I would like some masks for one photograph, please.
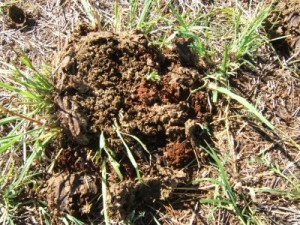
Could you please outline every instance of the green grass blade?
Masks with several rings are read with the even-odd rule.
[[[220,87],[213,83],[208,84],[208,88],[214,91],[224,94],[233,99],[237,101],[245,107],[248,111],[252,113],[262,122],[268,127],[272,130],[276,129],[275,128],[260,112],[256,110],[256,108],[245,99],[244,98],[240,96],[235,94],[229,90],[223,87]]]
[[[36,85],[36,87],[38,87],[43,90],[47,90],[49,92],[51,88],[52,90],[52,86],[51,84],[46,77],[45,77],[40,73],[36,73],[35,72],[34,77],[36,77],[37,81],[33,83],[37,84]]]
[[[106,147],[104,149],[108,157],[108,159],[110,163],[113,167],[113,168],[117,174],[119,178],[122,182],[123,179],[123,176],[120,169],[120,164],[114,159],[114,155],[115,155],[113,151],[110,148]]]
[[[21,117],[13,116],[9,116],[11,117],[7,117],[0,120],[0,125],[4,125],[8,123],[12,122],[20,118]]]
[[[224,51],[224,53],[222,63],[220,68],[222,73],[224,74],[222,75],[226,76],[227,72],[228,64],[228,47],[226,44]]]
[[[109,160],[110,162],[113,167],[113,168],[117,174],[121,182],[124,178],[121,172],[120,168],[120,164],[111,157],[109,157]]]
[[[238,60],[245,55],[249,55],[261,44],[258,42],[263,40],[263,38],[258,32],[259,28],[261,27],[264,20],[268,17],[270,8],[266,8],[260,9],[261,5],[259,3],[256,9],[254,13],[253,11],[253,17],[246,25],[243,29],[243,30],[239,32],[238,28],[239,29],[241,21],[241,14],[239,14],[235,18],[235,36],[236,36],[231,45],[231,52],[234,52],[236,56],[237,61]]]
[[[6,140],[1,138],[0,143],[1,147],[0,148],[0,154],[7,150],[9,148],[17,142],[19,141],[20,137],[21,136],[17,136],[8,138],[10,140],[6,141],[4,141]]]
[[[253,191],[259,193],[268,193],[277,195],[284,196],[288,197],[289,199],[293,199],[293,195],[292,197],[293,194],[287,191],[280,190],[276,189],[266,188],[253,188]]]
[[[149,151],[144,143],[137,137],[133,135],[127,134],[122,132],[120,133],[126,136],[128,136],[132,138],[138,142],[142,147],[145,152],[147,152],[151,157],[151,155],[150,151]]]
[[[21,126],[22,122],[20,122],[9,134],[2,138],[0,138],[0,153],[4,152],[5,151],[10,147],[12,146],[20,140],[23,136],[32,134],[36,132],[36,130],[30,130],[26,132],[24,132],[20,134],[15,135],[18,131],[18,128]]]
[[[39,155],[40,155],[40,153],[42,149],[40,148],[36,148],[31,154],[29,158],[27,159],[25,164],[22,169],[18,179],[17,180],[13,185],[15,186],[13,187],[15,187],[19,186],[25,177],[29,169],[32,164],[33,160]]]
[[[187,31],[188,29],[188,27],[184,21],[184,20],[177,11],[173,5],[174,4],[169,3],[171,4],[169,5],[172,12],[174,14],[180,25],[180,26],[184,28],[184,31]]]
[[[76,225],[84,225],[86,224],[76,218],[70,215],[71,214],[66,214],[66,218],[70,221],[74,223]]]
[[[107,177],[106,168],[106,164],[105,159],[102,163],[102,192],[103,206],[103,210],[105,222],[106,225],[108,225],[110,224],[110,220],[108,215],[107,198]]]
[[[142,12],[137,24],[137,29],[141,29],[143,27],[143,23],[145,23],[146,19],[148,16],[150,12],[150,10],[152,3],[153,0],[145,0],[143,6]]]
[[[228,199],[221,199],[223,200],[219,203],[225,203],[218,206],[225,208],[226,208],[230,210],[234,210],[234,211],[240,220],[242,224],[247,224],[248,218],[246,214],[242,211],[237,202],[237,198],[231,187],[231,186],[227,177],[228,177],[227,173],[225,169],[224,165],[214,150],[207,142],[208,149],[201,146],[203,150],[207,152],[214,161],[215,165],[218,170],[220,179],[221,179],[221,186],[223,190],[224,193]]]
[[[0,87],[4,88],[10,91],[20,94],[24,97],[31,99],[38,100],[36,99],[41,99],[38,96],[31,93],[27,91],[22,90],[18,88],[12,86],[8,84],[0,82]]]
[[[119,131],[118,133],[117,131],[118,135],[118,136],[121,140],[126,150],[127,155],[131,163],[136,170],[138,167],[138,165],[129,147],[125,141]]]
[[[130,7],[129,5],[130,9],[129,20],[129,25],[130,29],[133,29],[134,25],[134,21],[138,12],[138,5],[139,1],[137,0],[131,0],[129,1]]]
[[[20,61],[27,67],[34,71],[36,71],[36,70],[32,64],[29,59],[26,55],[22,55],[24,56],[19,57]]]
[[[84,9],[84,11],[90,21],[92,26],[95,26],[97,23],[97,21],[93,12],[91,4],[89,1],[90,0],[80,0],[81,3]]]
[[[130,161],[134,168],[135,168],[138,179],[141,180],[140,174],[139,172],[138,165],[129,147],[125,141],[120,131],[116,120],[114,120],[114,123],[117,135],[120,139],[126,150],[127,155]]]
[[[40,155],[41,155],[41,152],[47,143],[51,140],[54,135],[57,135],[54,133],[49,133],[47,137],[44,139],[42,143],[39,143],[39,140],[36,140],[35,148],[34,150],[26,161],[16,182],[14,182],[14,187],[15,187],[19,186],[25,177],[33,161]],[[30,132],[33,132],[37,133],[41,129],[39,129]],[[41,135],[37,135],[39,139],[39,137]]]
[[[103,130],[100,135],[99,144],[99,154],[101,154],[103,150],[105,151],[108,157],[108,159],[110,163],[113,167],[118,176],[121,181],[123,180],[123,176],[120,169],[120,164],[114,159],[115,155],[115,153],[108,147],[106,145],[105,138]]]
[[[24,80],[23,80],[19,78],[13,78],[13,80],[19,84],[20,84],[29,90],[32,90],[46,93],[47,95],[50,92],[51,88],[51,86],[45,86],[42,84],[38,82],[31,80],[33,79],[27,78],[25,76]]]
[[[115,17],[114,22],[114,30],[116,31],[120,31],[122,26],[121,19],[122,12],[121,10],[123,9],[120,9],[118,0],[115,0],[114,3],[114,13]]]
[[[24,55],[20,57],[21,62],[28,68],[32,71],[33,71],[33,74],[31,74],[28,76],[27,76],[20,70],[15,66],[11,69],[12,75],[15,75],[24,79],[24,81],[21,80],[16,78],[15,79],[17,82],[25,86],[29,86],[34,90],[38,90],[40,89],[46,91],[47,89],[48,93],[52,87],[51,83],[50,83],[48,78],[44,75],[36,70],[36,69],[31,63],[29,59],[26,55]]]

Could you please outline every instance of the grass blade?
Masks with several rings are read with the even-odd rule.
[[[110,224],[109,219],[108,213],[107,200],[107,177],[106,168],[106,164],[105,159],[102,163],[102,192],[103,206],[103,210],[105,222],[106,225],[108,225]]]
[[[245,99],[244,98],[240,96],[235,94],[229,90],[223,87],[220,87],[213,83],[208,84],[208,88],[214,91],[216,91],[226,95],[231,98],[237,101],[245,107],[248,111],[252,113],[262,122],[268,127],[272,130],[276,129],[275,128],[260,112],[256,110],[256,108]]]
[[[93,8],[93,7],[89,1],[90,0],[80,0],[81,3],[84,9],[84,11],[88,18],[91,23],[92,26],[96,26],[97,24],[97,20],[94,13]]]
[[[27,91],[22,90],[16,87],[14,87],[8,84],[1,82],[0,83],[0,87],[4,88],[12,92],[14,92],[22,95],[23,97],[36,100],[41,98],[38,97],[38,96],[31,93]]]
[[[183,19],[177,11],[173,5],[173,4],[170,3],[170,8],[173,14],[174,14],[180,25],[181,26],[183,27],[186,32],[188,29],[187,25],[186,24]]]
[[[40,142],[39,139],[36,140],[35,144],[35,148],[33,152],[32,152],[30,156],[26,161],[24,166],[23,167],[18,179],[13,185],[15,187],[19,186],[21,182],[22,182],[34,160],[35,159],[40,155],[45,146],[52,138],[52,137],[56,135],[56,133],[48,133],[47,137],[44,139],[42,143],[38,143]],[[41,129],[37,129],[36,132],[39,130]],[[40,135],[37,135],[38,136],[38,139]],[[31,132],[33,132],[32,130]]]
[[[66,218],[70,221],[72,222],[76,225],[83,225],[86,224],[76,218],[68,214],[66,214]]]
[[[3,143],[4,139],[1,139],[0,142],[1,145],[0,150],[0,154],[7,150],[7,149],[13,145],[18,141],[19,141],[20,137],[21,136],[15,136],[17,137],[8,138],[11,140],[4,142],[6,143]]]
[[[130,29],[133,29],[134,24],[134,20],[138,11],[138,0],[131,0],[129,1],[130,7],[129,5],[130,9],[129,20],[129,25]]]
[[[120,164],[114,159],[115,155],[115,154],[110,148],[106,146],[104,132],[102,131],[100,135],[99,144],[99,152],[100,156],[103,150],[107,153],[108,159],[113,168],[117,174],[119,178],[122,182],[123,178],[123,176],[120,169]]]
[[[120,131],[117,123],[115,119],[114,122],[114,123],[116,131],[118,136],[122,142],[126,150],[127,155],[131,163],[135,169],[136,171],[137,177],[140,181],[141,179],[141,177],[139,171],[138,165],[129,147],[126,143]]]
[[[17,116],[9,116],[11,117],[4,118],[0,120],[0,125],[4,125],[8,123],[12,122],[20,118]]]
[[[137,29],[141,29],[143,25],[144,22],[145,24],[146,17],[149,15],[150,11],[150,10],[152,3],[153,0],[145,0],[143,6],[142,12],[137,24]]]

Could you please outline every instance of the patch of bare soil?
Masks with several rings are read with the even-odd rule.
[[[274,1],[275,9],[273,14],[270,20],[272,22],[271,37],[274,38],[285,37],[281,39],[274,42],[276,50],[279,51],[285,55],[287,55],[289,49],[293,53],[297,53],[300,49],[300,2],[297,0],[285,0],[283,1]]]
[[[185,53],[192,54],[191,50],[184,44],[167,51],[163,54],[150,44],[145,36],[136,32],[127,33],[95,32],[82,25],[69,41],[60,56],[62,62],[60,72],[55,76],[54,81],[55,90],[53,96],[56,107],[58,121],[64,132],[63,142],[57,141],[58,145],[53,144],[52,149],[57,152],[59,148],[65,148],[57,161],[56,167],[58,171],[71,171],[76,174],[83,171],[92,173],[100,179],[99,175],[95,171],[100,171],[100,166],[92,159],[99,147],[99,138],[102,131],[105,135],[107,144],[116,154],[117,161],[120,162],[122,171],[126,179],[118,184],[116,173],[110,168],[108,180],[110,199],[108,203],[114,219],[118,221],[125,219],[134,211],[141,212],[157,207],[161,201],[172,203],[175,198],[171,195],[177,185],[191,182],[196,161],[194,157],[199,155],[197,147],[209,139],[201,124],[210,122],[211,114],[207,102],[207,96],[203,91],[192,95],[191,90],[201,86],[200,75],[201,68],[195,63],[187,62]],[[74,186],[74,192],[68,192],[65,188],[72,188],[69,180],[73,177],[58,175],[59,181],[53,183],[67,183],[60,186],[59,193],[57,184],[52,185],[54,177],[49,179],[45,194],[49,206],[55,205],[57,209],[76,215],[82,215],[85,205],[74,207],[71,203],[72,210],[67,207],[67,202],[74,202],[74,196],[82,186]],[[117,134],[116,129],[120,129],[126,143],[131,150],[139,165],[139,169],[144,181],[137,183],[134,169],[127,157],[125,145]],[[152,157],[143,150],[142,146],[136,139],[128,135],[133,135],[146,145]],[[160,76],[157,80],[151,78],[151,73]],[[101,188],[91,190],[97,196]],[[66,201],[57,201],[67,195]],[[146,213],[146,218],[152,214]]]

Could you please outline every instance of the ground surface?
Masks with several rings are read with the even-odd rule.
[[[77,22],[86,19],[79,4],[68,1],[37,2],[31,3],[8,4],[3,10],[1,40],[1,61],[8,63],[16,62],[18,49],[28,53],[33,62],[40,63],[43,59],[56,66],[52,78],[53,88],[52,94],[55,123],[62,131],[45,149],[43,159],[33,165],[39,172],[36,181],[37,188],[28,185],[19,197],[22,206],[16,213],[15,224],[43,224],[47,217],[52,224],[60,224],[65,213],[76,217],[88,224],[99,224],[103,221],[102,184],[102,167],[100,161],[107,160],[107,203],[112,224],[156,224],[155,219],[162,224],[237,224],[241,222],[231,207],[225,208],[199,202],[203,199],[225,199],[229,196],[208,179],[212,178],[219,179],[220,170],[212,165],[212,158],[201,147],[213,147],[224,164],[230,186],[236,195],[237,207],[249,211],[253,210],[263,224],[296,224],[300,222],[299,193],[299,150],[296,145],[300,140],[300,80],[299,76],[300,20],[298,1],[279,1],[274,3],[274,10],[264,25],[269,38],[285,37],[271,43],[266,43],[255,52],[255,67],[241,66],[230,82],[233,91],[255,105],[278,130],[272,131],[266,128],[238,103],[221,96],[217,104],[211,101],[212,92],[205,89],[192,92],[204,84],[203,78],[214,64],[200,58],[190,47],[191,40],[175,37],[169,47],[160,48],[152,43],[155,34],[145,35],[137,31],[101,31]],[[120,180],[105,151],[99,152],[100,133],[104,134],[106,147],[111,149],[113,157],[119,164],[124,180]],[[98,6],[103,15],[102,19],[109,21],[112,3],[106,2]],[[200,7],[204,4],[207,9],[224,6],[233,7],[233,2],[191,4]],[[128,147],[136,161],[142,179],[138,180],[134,164],[128,154]],[[4,162],[11,157],[6,152],[1,155],[1,167],[6,168]],[[1,104],[5,106],[9,105],[9,95],[2,95]],[[9,132],[10,126],[1,126],[1,137]],[[22,166],[22,156],[17,156],[16,164]],[[40,210],[42,206],[48,211],[47,216]],[[195,182],[199,178],[203,178],[203,182]],[[163,3],[160,10],[165,10]]]

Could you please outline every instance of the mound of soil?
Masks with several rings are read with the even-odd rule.
[[[162,53],[152,46],[144,35],[137,32],[126,33],[96,32],[82,26],[70,39],[60,57],[62,61],[60,72],[55,76],[54,81],[55,90],[53,96],[56,107],[58,120],[64,132],[62,144],[53,148],[64,148],[63,152],[57,161],[56,169],[66,171],[79,172],[100,170],[99,163],[95,163],[91,156],[96,154],[99,147],[99,138],[102,131],[106,138],[106,145],[116,154],[115,158],[121,165],[121,169],[126,181],[116,184],[117,175],[111,167],[108,182],[110,189],[110,205],[118,205],[119,210],[115,215],[118,220],[125,218],[130,211],[144,208],[139,206],[145,202],[149,204],[157,200],[167,199],[172,191],[178,184],[190,181],[193,171],[186,166],[193,164],[193,160],[198,153],[196,146],[205,143],[209,136],[202,130],[202,125],[211,119],[211,115],[207,102],[207,95],[203,92],[192,94],[191,90],[201,86],[201,71],[196,62],[191,63],[186,60],[193,51],[184,44],[177,45],[180,49],[175,47]],[[144,183],[138,185],[134,180],[136,176],[135,171],[126,153],[126,147],[130,148],[138,164]],[[63,206],[55,206],[61,210],[77,214],[83,211],[83,207],[78,207],[77,212],[70,211]],[[145,145],[151,157],[143,149],[141,142]],[[50,192],[57,187],[49,184]],[[55,200],[61,198],[54,194],[51,198]],[[48,199],[48,203],[53,201]]]

